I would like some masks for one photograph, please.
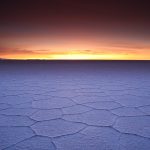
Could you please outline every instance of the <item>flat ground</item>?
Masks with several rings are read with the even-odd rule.
[[[94,62],[86,61],[82,62],[72,61],[59,61],[45,62],[31,61],[27,62],[13,61],[1,61],[0,64],[0,150],[74,150],[150,150],[150,62],[124,62],[120,61],[110,62]]]

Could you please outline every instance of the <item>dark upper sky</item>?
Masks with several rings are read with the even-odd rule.
[[[0,51],[3,53],[12,47],[14,49],[29,49],[27,45],[31,45],[35,48],[29,48],[34,50],[38,47],[34,47],[35,43],[40,41],[34,41],[38,37],[43,37],[44,43],[49,40],[51,41],[48,49],[51,49],[56,46],[57,45],[61,45],[65,38],[69,43],[71,38],[73,42],[77,39],[83,40],[84,42],[89,40],[94,41],[93,46],[97,41],[107,48],[111,45],[115,45],[115,47],[121,46],[126,47],[143,47],[149,50],[150,32],[150,2],[146,0],[92,0],[1,0],[0,5],[0,22],[1,20],[0,28],[1,36],[0,34],[1,43],[1,47]],[[33,45],[29,42],[24,44],[25,47],[16,44],[17,42],[17,37],[20,43],[27,38],[31,38],[33,41]],[[43,47],[44,51],[48,46],[47,42]],[[79,47],[72,47],[73,50]],[[51,46],[55,43],[57,44],[55,46]],[[83,50],[85,46],[81,46]],[[97,46],[96,49],[100,47],[101,46]],[[42,48],[40,45],[40,51]],[[85,47],[86,50],[89,47]],[[142,44],[137,44],[140,42]],[[80,51],[80,45],[79,48]]]
[[[92,28],[98,23],[98,25],[111,25],[125,25],[143,27],[150,25],[150,2],[147,0],[90,0],[2,0],[0,3],[0,13],[1,25],[16,24],[23,25],[21,24],[34,25],[49,25],[53,26],[54,25],[59,26],[63,25],[72,26],[75,22],[75,25],[81,26],[88,25]]]

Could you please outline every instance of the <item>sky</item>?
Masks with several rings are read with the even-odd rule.
[[[69,59],[111,60],[150,60],[150,2],[147,0],[2,0],[0,3],[0,58],[5,59],[65,59]]]

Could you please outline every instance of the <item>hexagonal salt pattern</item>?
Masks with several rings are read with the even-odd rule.
[[[105,101],[111,101],[111,98],[106,96],[98,96],[97,92],[96,94],[92,95],[93,94],[86,94],[88,95],[85,94],[77,96],[72,98],[76,103],[80,104],[92,102]]]
[[[104,110],[92,110],[94,111],[90,111],[83,114],[78,114],[68,115],[64,115],[63,119],[70,121],[77,122],[86,123],[84,124],[99,126],[111,126],[114,122],[116,118],[117,117],[109,112],[110,111]]]
[[[122,106],[118,103],[114,102],[109,101],[111,102],[107,101],[103,101],[99,102],[95,102],[87,103],[84,105],[97,109],[107,109],[105,110],[109,109],[113,109],[121,107]]]
[[[8,104],[13,105],[19,104],[32,101],[33,99],[31,95],[26,95],[28,96],[24,95],[20,96],[22,95],[9,95],[7,96],[7,95],[2,98],[0,103]]]
[[[62,109],[64,115],[65,114],[78,114],[90,111],[91,109],[92,111],[92,108],[81,105],[77,105],[68,107]]]
[[[139,135],[141,136],[150,138],[150,117],[148,116],[138,116],[134,117],[121,117],[117,119],[113,127],[119,131],[123,133],[127,133]]]
[[[59,109],[53,109],[49,110],[40,110],[32,115],[30,118],[31,118],[38,121],[50,120],[55,119],[61,118],[62,114],[62,111]]]
[[[144,113],[137,108],[127,107],[120,107],[122,108],[118,108],[111,110],[112,113],[119,116],[141,116],[146,115]]]
[[[34,136],[34,133],[30,128],[26,127],[0,127],[0,148],[1,150],[11,146],[12,145],[13,145],[25,140],[26,139],[30,138],[30,137]]]
[[[0,110],[3,110],[8,108],[12,105],[6,104],[2,104],[4,103],[0,104]]]
[[[36,124],[32,126],[32,128],[36,133],[38,135],[46,136],[51,137],[55,137],[65,135],[76,133],[83,129],[84,127],[85,129],[85,125],[81,123],[78,123],[68,122],[61,119],[55,119],[57,120],[45,121],[37,123]]]
[[[31,118],[29,118],[25,116],[14,116],[0,115],[0,126],[29,126],[33,124],[34,122],[35,124],[35,121],[30,119]]]
[[[145,138],[130,134],[129,135],[127,134],[122,134],[119,141],[119,150],[149,150],[150,148],[150,139]]]
[[[55,150],[55,145],[53,144],[51,139],[47,137],[35,136],[32,137],[27,139],[23,141],[18,143],[11,147],[6,149],[7,150]]]
[[[150,105],[146,105],[148,106],[143,106],[139,107],[139,111],[140,110],[144,113],[148,115],[150,115]]]
[[[50,98],[52,99],[45,100],[33,101],[32,104],[33,108],[46,109],[60,108],[64,107],[68,107],[76,104],[70,100],[66,98]]]
[[[106,150],[117,150],[119,146],[118,140],[119,140],[120,135],[121,134],[116,131],[110,128],[102,127],[88,127],[88,128],[84,130],[79,133],[73,135],[63,136],[59,138],[56,138],[55,137],[54,142],[58,150],[67,150],[65,149],[74,150],[101,150],[99,149]]]
[[[13,115],[11,116],[16,115],[25,116],[29,116],[36,112],[37,110],[36,109],[28,108],[11,108],[7,109],[0,111],[0,114],[7,115]]]
[[[8,64],[3,66],[0,62],[0,150],[150,150],[150,78],[149,64],[146,68],[144,63],[143,67],[135,67],[131,69],[129,64],[126,69],[118,63],[114,64],[94,62],[92,66],[83,64],[72,67],[70,64],[66,64],[66,67],[60,67],[62,63],[49,63],[26,65],[19,67]]]

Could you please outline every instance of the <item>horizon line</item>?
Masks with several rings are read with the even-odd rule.
[[[0,58],[0,61],[4,61],[2,60],[7,61],[150,61],[150,59],[14,59]]]

